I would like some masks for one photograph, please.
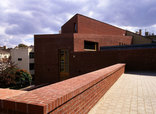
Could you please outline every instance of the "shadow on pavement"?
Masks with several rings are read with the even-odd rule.
[[[126,71],[125,74],[133,74],[138,75],[151,76],[156,76],[156,71]]]

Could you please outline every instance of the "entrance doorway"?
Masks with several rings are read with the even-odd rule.
[[[59,52],[59,66],[60,80],[64,80],[68,78],[69,78],[69,50],[67,49],[60,49]]]

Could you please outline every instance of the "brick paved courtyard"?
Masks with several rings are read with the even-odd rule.
[[[156,73],[141,73],[143,74],[135,73],[126,73],[128,74],[123,74],[118,80],[108,91],[99,101],[90,111],[89,114],[156,114]]]

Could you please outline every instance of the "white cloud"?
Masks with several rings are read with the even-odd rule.
[[[110,5],[112,1],[110,0],[96,0],[98,1],[97,6],[97,8],[106,8],[110,6],[108,5]]]
[[[1,26],[0,27],[0,31],[1,35],[4,35],[5,33],[5,27]]]
[[[7,8],[11,5],[11,4],[10,0],[2,0],[4,1],[1,0],[0,3],[0,7]]]
[[[156,17],[155,13],[156,11],[156,7],[155,9],[156,1],[154,0],[144,0],[140,1],[132,0],[128,1],[124,0],[82,0],[76,1],[78,0],[41,0],[43,1],[35,0],[1,0],[0,3],[0,45],[6,45],[12,47],[20,43],[33,44],[33,34],[42,34],[47,33],[49,34],[58,33],[58,32],[63,24],[74,15],[78,13],[88,16],[106,23],[111,23],[120,27],[134,32],[137,30],[141,29],[156,33],[156,21],[155,23]]]

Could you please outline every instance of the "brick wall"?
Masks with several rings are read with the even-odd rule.
[[[78,14],[77,14],[74,16],[67,22],[61,27],[62,33],[74,33],[74,23],[78,24],[77,25],[77,33],[92,34],[97,34],[112,35],[117,35],[124,36],[126,32],[126,31],[117,27],[113,26],[109,24],[104,23],[94,19]]]
[[[80,75],[86,73],[94,71],[102,68],[107,67],[114,64],[117,64],[118,58],[118,52],[113,50],[112,51],[108,50],[110,51],[104,51],[88,52],[73,52],[72,54],[74,57],[70,59],[70,64],[72,65],[72,69],[70,71],[70,76],[72,77]]]
[[[54,83],[59,81],[59,59],[58,55],[59,49],[68,49],[70,53],[72,51],[73,53],[73,34],[58,34],[56,35],[35,35],[35,42],[34,40],[35,46],[35,84],[37,84]]]
[[[97,20],[81,15],[78,15],[78,26],[79,24],[78,29],[78,33],[83,33],[94,34],[98,34],[113,35],[117,35],[124,36],[126,32],[125,30],[119,28],[106,23],[101,22]]]
[[[130,70],[128,71],[132,70],[134,71],[135,70],[140,70],[144,71],[142,70],[152,71],[156,71],[156,48],[141,48],[143,49],[139,48],[141,49],[135,49],[119,50],[117,51],[118,55],[117,53],[118,57],[117,62],[124,63],[126,63],[126,70]]]
[[[40,114],[44,114],[51,113],[49,114],[64,113],[87,113],[96,103],[107,91],[115,82],[122,74],[124,71],[125,65],[123,64],[117,64],[112,66],[105,68],[92,72],[73,78],[60,82],[50,85],[31,91],[21,94],[18,96],[16,96],[1,100],[0,104],[1,108],[0,113],[16,113],[16,114],[20,113],[24,113],[35,114],[33,113]]]
[[[74,34],[74,51],[85,51],[84,48],[84,40],[88,41],[97,42],[98,44],[99,50],[101,46],[109,46],[120,45],[118,44],[123,43],[127,45],[131,45],[132,37],[130,36],[121,36],[105,35],[89,34],[83,34],[77,33],[79,34]]]
[[[131,44],[131,37],[129,36],[109,36],[90,34],[80,34],[74,33],[76,34],[66,34],[46,35],[35,35],[35,78],[35,84],[38,85],[43,84],[54,83],[60,81],[59,66],[59,49],[68,49],[69,51],[69,70],[70,72],[69,73],[80,69],[73,69],[74,60],[73,62],[73,51],[84,51],[84,40],[98,42],[98,46],[117,45],[119,45],[119,42],[123,42],[126,44]],[[88,68],[91,73],[92,70],[90,68],[90,67]],[[76,65],[78,66],[81,64],[80,62]],[[70,77],[74,75],[69,75]],[[101,64],[101,68],[103,68],[102,66]],[[88,56],[89,55],[85,56],[88,57]],[[81,62],[81,57],[80,60]],[[82,62],[83,64],[83,59]],[[93,69],[96,70],[98,69]]]
[[[68,21],[61,27],[61,32],[64,33],[74,33],[74,24],[77,24],[77,15],[76,15],[73,17]],[[77,26],[78,28],[78,25]]]
[[[74,57],[70,60],[70,64],[72,64],[72,68],[70,72],[70,75],[71,77],[79,75],[96,70],[102,68],[107,67],[114,64],[121,63],[126,63],[126,69],[127,71],[142,70],[150,71],[154,70],[155,72],[156,68],[156,48],[142,48],[138,49],[126,49],[110,50],[106,50],[94,52],[73,52],[72,54]]]
[[[11,97],[13,97],[26,93],[27,91],[14,90],[6,89],[0,89],[0,114],[5,114],[6,113],[3,108],[4,108],[4,103],[3,105],[4,102],[2,101]],[[9,107],[9,103],[7,106]]]

